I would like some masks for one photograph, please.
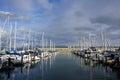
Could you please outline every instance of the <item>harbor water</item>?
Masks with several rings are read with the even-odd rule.
[[[113,69],[108,66],[106,66],[97,62],[82,58],[71,53],[61,54],[59,52],[59,54],[51,56],[44,58],[39,61],[34,61],[30,63],[28,63],[23,66],[19,67],[15,67],[15,69],[11,70],[2,71],[1,69],[0,73],[0,80],[120,80],[120,70],[116,69],[118,70]]]

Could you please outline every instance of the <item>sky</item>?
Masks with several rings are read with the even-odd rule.
[[[100,37],[101,29],[103,29],[105,33],[106,38],[112,41],[112,42],[116,42],[118,44],[120,40],[120,34],[119,36],[120,30],[120,4],[119,6],[120,0],[0,0],[0,25],[3,26],[7,15],[10,15],[10,20],[12,21],[16,20],[18,23],[18,29],[22,27],[23,28],[28,29],[28,28],[34,31],[42,33],[43,32],[45,32],[46,38],[51,39],[53,39],[56,43],[58,45],[63,45],[68,43],[68,41],[75,41],[80,39],[84,37],[88,38],[90,36],[88,35],[93,35],[97,36],[97,40],[100,40]]]

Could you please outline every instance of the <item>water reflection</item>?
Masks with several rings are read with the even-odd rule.
[[[52,56],[50,56],[37,61],[33,61],[30,63],[23,64],[25,65],[23,66],[14,67],[16,68],[12,70],[1,70],[0,73],[0,80],[20,80],[18,79],[23,80],[36,80],[41,79],[39,80],[44,80],[44,76],[46,72],[47,73],[48,70],[51,69],[53,63],[54,63],[56,55]]]
[[[102,79],[107,80],[113,80],[113,76],[112,76],[113,74],[115,78],[115,75],[112,69],[113,68],[109,68],[111,67],[98,63],[100,62],[89,60],[90,59],[85,59],[75,55],[73,55],[74,57],[73,56],[74,61],[78,64],[81,69],[88,73],[88,75],[86,76],[88,76],[90,80],[104,80]]]
[[[84,80],[119,80],[120,78],[120,70],[116,70],[111,68],[108,66],[102,64],[98,62],[89,60],[90,59],[85,59],[75,55],[71,54],[60,54],[58,55],[50,56],[42,59],[38,61],[32,61],[31,63],[27,63],[23,66],[17,67],[15,69],[11,70],[4,71],[0,71],[0,80],[81,80],[79,79]]]
[[[40,69],[41,75],[40,76],[40,80],[44,80],[45,78],[45,74],[49,73],[48,72],[48,70],[50,70],[55,60],[56,56],[55,54],[54,56],[50,56],[45,58],[42,58],[40,61]]]

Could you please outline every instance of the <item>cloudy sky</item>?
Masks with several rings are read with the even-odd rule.
[[[58,44],[63,44],[68,43],[69,39],[71,41],[74,41],[79,39],[82,37],[88,37],[90,33],[91,34],[95,34],[98,38],[100,36],[101,28],[103,28],[105,32],[106,37],[112,41],[116,41],[119,42],[120,38],[120,34],[119,36],[120,30],[120,4],[119,6],[120,0],[0,0],[0,25],[3,26],[4,22],[5,18],[6,20],[6,15],[10,14],[10,20],[17,20],[18,22],[18,26],[20,27],[29,28],[37,32],[41,32],[39,33],[45,32],[46,36],[48,39],[52,39]]]

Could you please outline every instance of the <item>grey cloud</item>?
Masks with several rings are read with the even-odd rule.
[[[94,24],[98,23],[101,24],[101,27],[104,27],[103,23],[104,24],[108,26],[109,27],[105,28],[105,31],[104,29],[106,37],[114,40],[115,39],[119,39],[120,38],[119,34],[120,30],[120,17],[116,17],[118,18],[111,16],[99,16],[95,18],[90,19],[92,20],[90,21]]]
[[[120,36],[117,36],[120,34],[115,35],[117,34],[109,34],[105,37],[108,39],[112,40],[116,40],[120,39]]]
[[[95,18],[91,18],[91,22],[94,23],[98,23],[110,25],[120,25],[120,17],[116,18],[111,16],[99,16]]]
[[[51,10],[53,6],[53,4],[48,1],[50,0],[37,0],[39,4],[40,7],[43,8]]]
[[[55,5],[49,2],[49,0],[36,0],[36,2],[33,0],[19,1],[13,0],[15,5],[10,5],[15,7],[16,6],[16,9],[25,10],[25,12],[30,10],[31,12],[33,9],[33,13],[35,9],[35,11],[40,11],[38,10],[45,9],[46,14],[45,12],[46,17],[42,15],[41,14],[34,17],[32,17],[38,20],[33,21],[33,26],[37,26],[31,28],[41,33],[44,32],[46,33],[46,37],[50,39],[51,38],[55,39],[59,43],[67,43],[67,41],[71,40],[75,40],[80,38],[81,37],[88,37],[89,33],[92,33],[97,35],[97,37],[100,37],[100,31],[101,27],[104,27],[106,36],[107,38],[116,39],[120,39],[119,35],[120,23],[120,13],[119,6],[120,8],[119,1],[117,0],[98,0],[100,1],[96,0],[61,0],[60,3],[61,4]],[[20,15],[14,15],[13,18],[15,17],[22,18]],[[46,24],[47,22],[46,18],[51,20],[50,21],[49,24]],[[34,3],[38,4],[35,7]],[[23,3],[23,6],[20,5]],[[8,14],[10,13],[6,13],[4,14]],[[44,21],[45,19],[46,23]],[[42,22],[43,19],[43,24]],[[11,4],[13,4],[12,2]],[[29,17],[31,17],[30,15]],[[18,17],[19,16],[21,17]],[[49,16],[51,17],[48,17]]]
[[[114,1],[110,0],[111,1],[103,0],[98,1],[94,0],[91,1],[87,0],[73,0],[75,1],[70,0],[66,0],[65,3],[62,4],[62,8],[64,4],[64,8],[65,7],[62,11],[60,8],[61,12],[61,13],[54,18],[52,23],[47,31],[47,33],[51,33],[49,34],[54,35],[54,37],[57,41],[61,40],[61,42],[67,41],[70,40],[74,40],[78,39],[82,37],[88,37],[90,32],[91,33],[96,34],[98,40],[100,40],[101,36],[100,34],[101,30],[99,30],[103,27],[104,27],[107,38],[115,39],[119,38],[119,34],[118,34],[120,31],[115,31],[118,29],[120,29],[119,27],[120,25],[120,17],[119,13],[120,11],[118,9],[119,6],[117,1],[112,2]],[[117,11],[118,13],[115,12]],[[59,7],[61,7],[60,5]]]
[[[109,32],[107,33],[111,32],[115,32],[120,31],[120,25],[113,25],[111,26],[105,30]]]
[[[95,29],[96,28],[86,27],[79,27],[79,26],[75,28],[74,27],[75,31],[94,31]]]

